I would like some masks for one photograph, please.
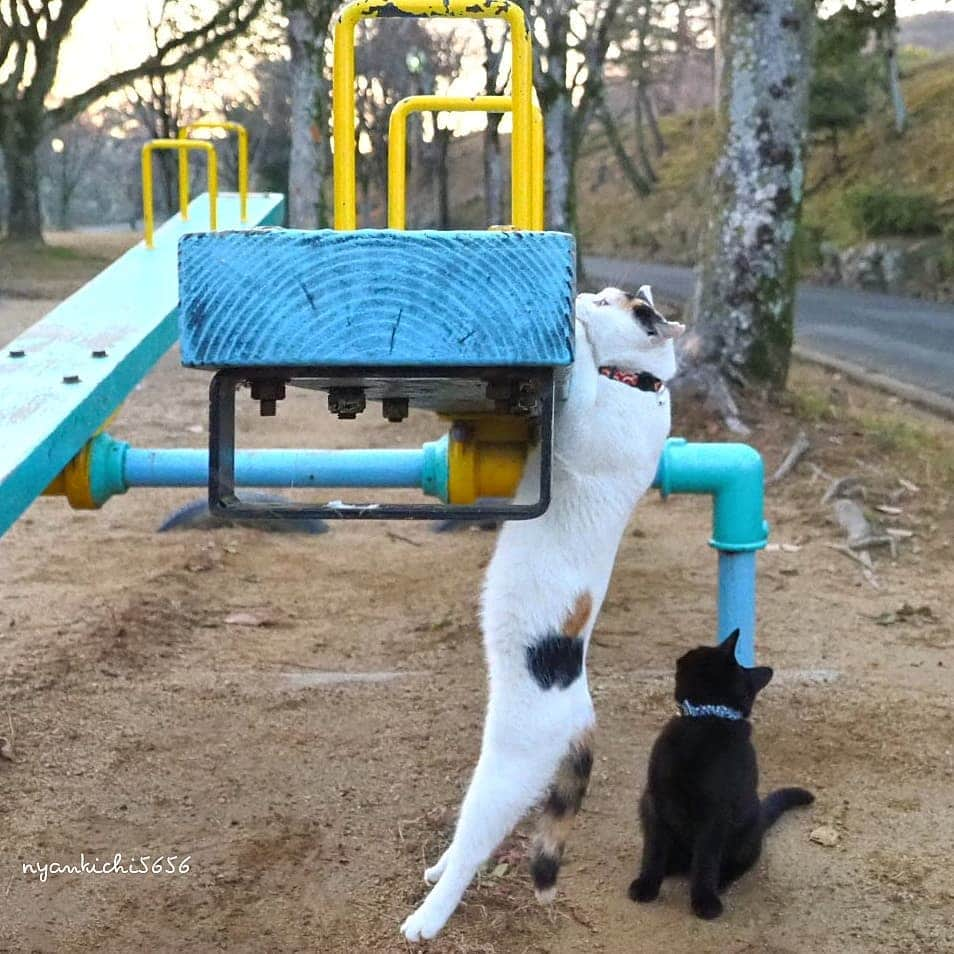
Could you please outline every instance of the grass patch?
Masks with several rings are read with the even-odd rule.
[[[836,420],[837,415],[836,410],[829,394],[821,389],[810,387],[804,387],[797,390],[790,390],[786,395],[787,401],[796,417],[805,422],[814,424]]]
[[[23,298],[64,298],[92,278],[140,239],[138,233],[122,232],[97,233],[51,232],[46,236],[47,244],[23,243],[4,240],[0,245],[0,293]]]
[[[783,402],[809,433],[821,456],[832,454],[857,458],[882,465],[918,482],[922,481],[954,489],[954,423],[908,405],[897,398],[851,382],[809,363],[795,361]]]

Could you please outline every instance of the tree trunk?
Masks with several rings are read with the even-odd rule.
[[[898,44],[898,27],[896,14],[894,14],[894,4],[891,3],[891,13],[894,18],[893,22],[887,29],[884,35],[884,53],[886,61],[887,81],[894,114],[894,129],[899,136],[904,132],[907,122],[907,112],[901,84],[897,52]]]
[[[545,117],[546,187],[546,228],[556,231],[573,232],[575,224],[573,187],[574,183],[572,121],[573,107],[568,94],[559,93],[550,104]]]
[[[634,165],[619,134],[618,129],[608,106],[605,102],[600,102],[597,111],[612,150],[621,170],[632,188],[641,197],[649,196],[651,190],[650,184]]]
[[[641,83],[638,90],[640,96],[642,101],[643,107],[654,142],[654,146],[657,156],[661,156],[665,153],[666,147],[665,142],[660,129],[653,100],[645,85]]]
[[[645,129],[644,102],[639,85],[635,86],[635,120],[634,124],[638,155],[646,178],[652,183],[658,182],[658,178],[651,161],[647,147],[645,135]]]
[[[319,211],[321,204],[321,178],[318,139],[327,132],[316,127],[315,120],[316,105],[319,92],[321,38],[316,37],[314,20],[306,9],[295,9],[288,13],[288,39],[291,56],[291,141],[289,171],[289,224],[296,228],[317,228],[320,222]]]
[[[683,382],[710,398],[730,425],[741,425],[726,384],[754,382],[777,390],[785,386],[793,335],[793,304],[796,274],[793,241],[801,207],[804,176],[804,149],[815,13],[812,0],[725,0],[721,7],[720,27],[721,65],[718,123],[721,151],[712,176],[712,208],[700,251],[700,268],[692,311],[692,329],[682,342]]]
[[[505,215],[503,204],[503,174],[499,132],[500,114],[488,114],[486,127],[483,140],[483,154],[485,209],[486,226],[503,225],[510,220],[509,214]]]
[[[436,127],[434,137],[436,160],[437,219],[438,229],[448,229],[450,225],[449,180],[448,154],[451,137],[451,130]]]
[[[38,143],[24,133],[22,119],[14,115],[7,120],[12,127],[2,143],[7,184],[8,202],[7,216],[8,238],[19,241],[42,242],[42,220],[40,203],[39,170],[36,154]]]

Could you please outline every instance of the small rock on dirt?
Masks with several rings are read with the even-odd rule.
[[[234,612],[225,617],[224,622],[228,625],[246,626],[255,627],[266,627],[274,624],[274,620],[268,616],[262,613],[248,612]]]
[[[814,843],[827,847],[832,847],[839,843],[840,837],[838,832],[832,826],[820,826],[811,831],[809,838]]]

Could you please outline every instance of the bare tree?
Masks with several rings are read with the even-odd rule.
[[[531,33],[535,39],[535,85],[546,125],[547,193],[546,219],[548,228],[573,232],[576,226],[575,193],[576,164],[580,145],[602,91],[604,65],[611,40],[611,30],[623,0],[518,0],[526,14]]]
[[[508,221],[509,217],[504,211],[504,178],[499,128],[503,115],[499,113],[488,113],[483,139],[483,156],[485,215],[486,225],[498,225]],[[485,89],[486,95],[504,95],[509,79],[509,71],[504,71],[505,34],[499,30],[495,36],[487,20],[477,20],[482,35],[484,52]]]
[[[71,212],[74,196],[90,175],[95,160],[102,149],[105,133],[86,118],[82,116],[60,129],[47,143],[48,149],[42,149],[43,159],[41,164],[45,178],[49,186],[47,198],[52,200],[57,228],[66,230],[71,226]]]
[[[651,183],[655,181],[656,177],[650,166],[644,161],[644,171],[639,170],[630,157],[605,97],[601,97],[597,109],[597,113],[617,162],[626,179],[637,195],[644,197],[649,195],[653,189]],[[649,177],[648,172],[653,173]]]
[[[743,428],[728,385],[754,384],[776,389],[785,386],[793,335],[793,306],[796,275],[793,242],[803,194],[805,141],[815,13],[813,0],[763,0],[756,6],[749,0],[723,0],[720,26],[721,66],[719,106],[717,120],[722,151],[712,177],[712,206],[701,249],[700,269],[693,306],[693,327],[684,340],[682,382],[710,400],[732,427]]]
[[[3,151],[8,189],[8,230],[11,238],[42,241],[42,226],[39,197],[39,171],[36,154],[38,146],[56,129],[104,97],[123,88],[137,78],[180,71],[201,58],[213,56],[224,44],[244,32],[262,8],[266,0],[221,0],[213,14],[182,32],[165,34],[159,49],[135,66],[110,75],[49,110],[45,105],[55,79],[61,48],[77,16],[90,0],[0,0],[0,89],[0,147]]]
[[[326,227],[329,223],[329,211],[325,200],[326,182],[330,175],[329,90],[326,68],[329,25],[338,0],[284,0],[284,8],[288,21],[287,35],[291,56],[291,147],[289,167],[289,223],[298,228]]]
[[[178,136],[179,128],[192,118],[183,115],[183,94],[187,86],[188,67],[181,71],[169,72],[151,72],[132,81],[125,91],[128,104],[147,139],[162,138],[173,139]],[[159,171],[159,206],[167,214],[177,207],[178,178],[177,173],[177,157],[166,151],[161,151],[154,157]],[[169,0],[163,0],[153,15],[147,15],[155,55],[161,49],[166,31],[177,32],[181,29],[175,7],[170,7]]]
[[[389,118],[393,105],[406,96],[432,92],[439,84],[449,85],[460,68],[461,48],[451,35],[431,30],[423,21],[415,19],[366,20],[359,26],[356,65],[357,131],[360,152],[357,163],[357,178],[362,200],[362,221],[368,224],[375,197],[383,197],[387,188],[387,159]],[[408,203],[408,225],[412,228],[442,220],[442,197],[448,190],[447,148],[451,134],[450,129],[442,131],[436,117],[408,126],[408,145],[417,183],[429,187],[434,204]],[[426,130],[429,142],[422,143],[420,136]]]

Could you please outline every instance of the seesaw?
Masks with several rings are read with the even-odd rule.
[[[65,494],[74,507],[94,508],[136,486],[206,486],[212,512],[244,519],[533,519],[549,506],[554,408],[572,371],[576,249],[572,236],[543,230],[542,124],[533,97],[531,43],[521,8],[508,0],[355,0],[339,10],[334,33],[334,230],[305,231],[270,228],[284,217],[281,196],[249,194],[241,174],[238,194],[219,195],[213,143],[188,139],[155,141],[143,148],[146,239],[10,345],[0,364],[0,533],[42,492]],[[511,97],[474,98],[417,97],[395,107],[393,130],[415,109],[504,111],[512,114],[511,225],[487,231],[404,231],[405,141],[403,130],[390,141],[389,230],[358,229],[355,168],[354,33],[360,19],[401,16],[499,18],[509,25],[513,64]],[[740,627],[739,660],[754,664],[756,551],[765,545],[762,459],[750,446],[732,443],[689,443],[674,437],[667,445],[654,484],[664,493],[706,494],[713,498],[712,546],[718,551],[718,639]],[[347,421],[377,404],[388,421],[401,422],[413,407],[434,411],[449,420],[449,434],[418,449],[238,449],[235,430],[236,394],[246,388],[264,416],[274,416],[289,386],[326,393],[329,412]],[[183,365],[211,373],[209,447],[201,449],[141,449],[98,432],[135,385],[175,340],[177,320]],[[416,488],[423,501],[297,502],[278,505],[241,498],[241,487]],[[150,153],[167,147],[180,153],[180,214],[153,233]],[[538,447],[542,466],[536,500],[512,502],[529,447]],[[209,164],[209,193],[189,203],[186,150],[203,152]]]

